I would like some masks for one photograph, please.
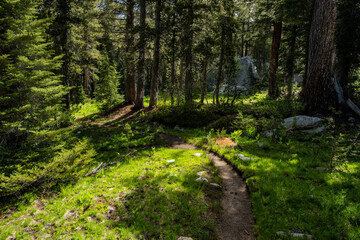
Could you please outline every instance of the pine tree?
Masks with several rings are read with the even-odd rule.
[[[1,33],[0,46],[0,125],[2,133],[15,128],[29,131],[38,129],[45,126],[53,126],[59,122],[63,110],[62,101],[66,92],[65,87],[60,84],[60,77],[53,72],[61,68],[60,56],[54,56],[54,51],[50,50],[51,43],[47,42],[46,29],[49,25],[49,19],[37,19],[38,9],[38,1],[32,0],[22,1],[4,0],[0,6],[0,22],[7,23],[0,28]]]
[[[106,52],[102,52],[102,57],[101,64],[99,70],[99,78],[95,85],[95,94],[97,101],[101,102],[105,102],[104,107],[105,109],[109,109],[116,105],[119,101],[118,87],[119,85],[119,76],[113,63],[112,65]]]

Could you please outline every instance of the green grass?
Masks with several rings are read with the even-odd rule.
[[[251,138],[241,135],[234,139],[239,145],[235,148],[222,148],[214,143],[215,137],[227,135],[221,132],[215,133],[201,130],[170,131],[170,133],[181,136],[190,142],[195,143],[202,148],[214,151],[225,158],[242,171],[249,187],[256,224],[255,229],[260,239],[282,239],[276,232],[281,231],[298,231],[312,235],[314,239],[360,239],[360,169],[359,154],[360,146],[358,142],[348,152],[350,143],[354,143],[359,130],[348,132],[340,136],[333,137],[334,132],[330,130],[323,135],[318,136],[305,134],[294,134],[288,136],[281,141],[259,137]],[[252,161],[243,161],[238,158],[239,153],[256,160]],[[263,143],[262,147],[258,146],[259,141]],[[284,239],[291,239],[290,235],[283,238]]]
[[[90,123],[80,121],[73,126],[53,131],[34,132],[23,144],[7,146],[1,153],[0,178],[0,240],[12,236],[18,239],[46,238],[57,239],[176,239],[180,236],[188,236],[197,239],[215,239],[215,220],[220,208],[221,189],[195,181],[198,172],[208,170],[208,178],[211,182],[220,183],[217,171],[205,154],[201,157],[194,156],[195,150],[175,150],[163,148],[164,142],[160,138],[157,130],[150,124],[134,121],[127,123],[113,123],[110,127],[95,126]],[[108,163],[118,160],[122,161],[101,171],[95,176],[83,177],[101,162]],[[84,116],[99,114],[99,109],[91,109],[92,103],[86,103],[80,111]],[[138,150],[135,154],[123,159],[126,154]],[[170,159],[175,159],[175,163],[166,163]],[[36,206],[39,202],[45,206]]]
[[[59,184],[59,193],[40,199],[45,206],[43,208],[34,206],[35,195],[27,197],[27,203],[18,203],[18,211],[0,223],[0,238],[5,239],[9,236],[24,239],[29,239],[33,237],[44,238],[49,235],[53,239],[65,238],[78,239],[98,239],[102,238],[111,239],[175,239],[180,236],[189,236],[198,239],[214,239],[214,220],[211,216],[211,208],[216,208],[218,203],[219,191],[195,180],[199,171],[208,170],[216,175],[214,179],[218,182],[217,172],[205,154],[201,157],[194,156],[195,150],[176,150],[160,148],[149,150],[143,150],[135,157],[129,158],[118,164],[102,171],[95,176],[82,178],[72,184]],[[171,159],[175,159],[175,163],[166,163]]]

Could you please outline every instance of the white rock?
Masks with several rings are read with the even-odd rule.
[[[238,154],[239,159],[243,161],[248,161],[255,160],[257,159],[254,159],[247,157],[242,154]]]
[[[180,237],[176,240],[194,240],[192,238],[188,237],[181,237],[183,236]]]
[[[193,155],[200,157],[201,157],[203,153],[194,153]]]
[[[210,183],[210,185],[221,188],[221,186],[219,184],[215,183]]]
[[[174,175],[170,175],[170,177],[178,177],[178,175],[176,174],[172,174]]]
[[[312,236],[308,234],[299,233],[290,231],[290,233],[293,237],[297,238],[301,238],[305,237],[310,240],[312,239]],[[286,235],[287,233],[283,231],[278,231],[277,234],[282,235]]]
[[[322,119],[317,117],[313,117],[301,115],[298,116],[292,117],[284,119],[284,120],[282,123],[282,125],[286,128],[291,129],[289,128],[302,129],[308,129],[313,128],[318,126],[325,121]]]
[[[320,133],[326,130],[326,127],[324,126],[322,126],[317,128],[306,130],[302,130],[302,132],[311,134],[312,133]]]
[[[167,160],[167,163],[174,163],[176,161],[173,159],[171,160]]]
[[[207,182],[209,181],[205,178],[201,177],[200,177],[196,179],[196,181]]]
[[[264,143],[262,142],[258,142],[257,144],[261,149],[264,145]]]

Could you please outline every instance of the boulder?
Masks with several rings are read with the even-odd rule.
[[[295,129],[312,129],[321,125],[326,120],[317,117],[313,117],[300,115],[294,117],[286,118],[282,123],[283,126],[288,129],[294,128]]]
[[[245,57],[238,58],[235,60],[237,64],[237,71],[235,74],[235,86],[237,93],[243,94],[247,94],[249,87],[250,89],[253,85],[255,80],[260,78],[259,74],[255,65],[255,60],[249,56],[245,56]],[[217,72],[217,68],[211,70],[208,75],[207,78],[208,85],[211,86],[210,90],[214,90],[214,87],[216,82],[216,78],[218,74]],[[222,94],[226,93],[226,84],[223,84],[220,89],[220,94]]]
[[[313,129],[303,130],[302,131],[302,132],[311,134],[314,133],[320,133],[326,130],[326,127],[325,126],[321,126]]]

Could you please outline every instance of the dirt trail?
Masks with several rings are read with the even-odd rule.
[[[234,171],[232,167],[219,157],[212,153],[207,153],[208,157],[213,161],[215,165],[219,170],[223,183],[222,190],[223,188],[223,195],[221,201],[222,210],[220,218],[217,221],[216,231],[220,240],[251,240],[256,239],[252,226],[254,225],[254,220],[251,208],[251,205],[244,180]],[[161,136],[168,144],[171,148],[178,149],[198,149],[193,145],[184,143],[180,138],[163,134]]]

